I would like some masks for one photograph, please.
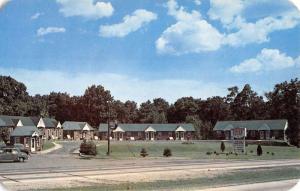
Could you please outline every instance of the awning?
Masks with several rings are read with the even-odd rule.
[[[125,132],[122,128],[118,126],[115,130],[112,131],[114,132]]]
[[[144,131],[147,132],[156,132],[156,130],[150,126]]]

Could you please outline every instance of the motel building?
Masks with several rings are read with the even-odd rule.
[[[118,141],[129,140],[144,140],[148,141],[161,140],[184,140],[195,139],[195,130],[193,124],[118,124],[116,128],[111,129],[110,139]],[[108,124],[99,124],[99,132],[98,137],[99,135],[100,140],[107,140],[107,134]]]
[[[235,128],[246,128],[247,134],[246,139],[251,140],[286,140],[286,136],[285,133],[288,127],[288,121],[284,119],[279,119],[277,120],[257,120],[235,121],[218,121],[215,126],[213,130],[214,130],[214,134],[217,139],[229,140],[232,139],[232,130]]]
[[[42,138],[42,134],[38,129],[37,127],[33,126],[22,126],[20,127],[16,127],[13,131],[10,136],[10,142],[13,144],[23,144],[25,148],[32,152],[41,151],[42,149],[43,143]]]
[[[94,128],[86,122],[67,121],[62,124],[63,130],[63,137],[64,139],[73,140],[83,140],[83,139],[87,140],[91,140],[95,138],[94,135]]]

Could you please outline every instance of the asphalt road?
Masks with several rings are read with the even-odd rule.
[[[295,190],[292,191],[299,191],[300,189],[300,182],[299,185],[295,186],[300,180],[296,179],[292,179],[294,180],[288,180],[278,181],[259,183],[250,184],[240,185],[230,186],[215,188],[204,189],[200,191],[287,191],[294,188]]]
[[[217,160],[188,160],[175,158],[159,159],[153,159],[149,158],[145,159],[119,160],[104,160],[94,159],[88,160],[78,158],[80,157],[69,153],[80,146],[78,142],[62,142],[63,148],[57,150],[47,154],[39,154],[33,155],[26,163],[0,163],[0,182],[12,190],[31,190],[37,188],[48,188],[67,187],[86,186],[95,185],[100,183],[117,182],[131,182],[165,180],[177,178],[189,178],[195,176],[216,174],[232,170],[242,170],[267,168],[300,166],[300,160],[276,160],[272,161],[256,160],[247,161]]]

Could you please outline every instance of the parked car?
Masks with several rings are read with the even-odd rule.
[[[5,147],[0,149],[0,161],[4,161],[21,162],[25,162],[23,161],[28,160],[28,155],[26,153],[22,152],[17,148],[16,148]]]
[[[14,147],[18,148],[20,151],[26,153],[28,155],[30,155],[30,151],[28,149],[27,150],[23,144],[14,144]]]

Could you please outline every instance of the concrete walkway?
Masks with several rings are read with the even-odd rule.
[[[54,142],[53,143],[55,146],[49,149],[45,150],[39,152],[39,154],[46,154],[52,152],[61,148],[62,148],[62,145]]]

